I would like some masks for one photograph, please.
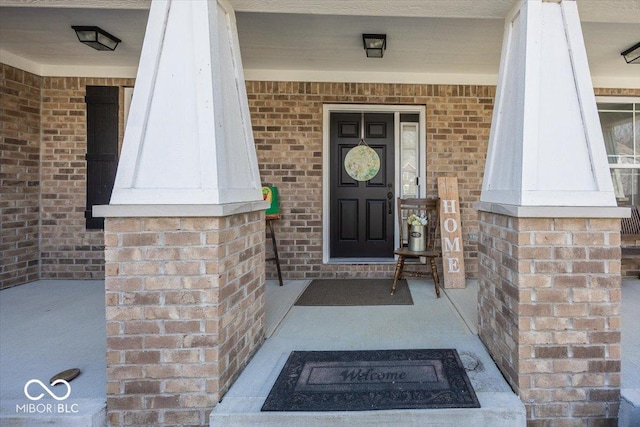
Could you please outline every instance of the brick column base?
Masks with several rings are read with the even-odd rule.
[[[527,407],[528,426],[616,426],[620,399],[620,305],[621,291],[620,268],[620,220],[615,218],[518,218],[487,212],[480,212],[479,227],[480,278],[479,283],[479,334],[512,387]]]
[[[264,338],[264,212],[250,212],[225,217],[207,218],[107,218],[105,222],[106,269],[107,367],[107,410],[109,425],[208,425],[209,412],[218,402]]]

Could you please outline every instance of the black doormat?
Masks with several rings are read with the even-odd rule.
[[[392,279],[315,279],[308,286],[296,302],[295,306],[359,306],[382,305],[414,305],[406,279],[399,281],[395,294],[391,296],[390,292],[393,281]]]
[[[479,408],[480,404],[455,349],[415,350],[345,351],[296,351],[292,352],[262,407],[262,411],[350,411],[406,409],[461,408]]]

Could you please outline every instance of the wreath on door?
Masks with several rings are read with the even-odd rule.
[[[367,181],[376,176],[380,168],[380,158],[378,154],[361,139],[361,143],[357,146],[351,149],[345,156],[344,165],[345,169],[349,176],[358,181]]]

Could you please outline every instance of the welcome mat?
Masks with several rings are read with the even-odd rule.
[[[262,411],[350,411],[406,409],[457,408],[479,408],[480,404],[455,349],[415,350],[346,351],[296,351],[292,352],[262,407]]]
[[[380,305],[414,305],[406,279],[399,281],[397,289],[394,295],[390,294],[393,279],[314,279],[294,304],[298,306],[357,306]]]

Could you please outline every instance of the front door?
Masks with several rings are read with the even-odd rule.
[[[330,113],[330,256],[334,258],[388,258],[393,257],[394,243],[394,190],[393,186],[394,174],[394,113],[364,113],[364,140],[380,156],[380,171],[370,181],[357,181],[347,173],[343,164],[346,154],[360,142],[362,113]]]

